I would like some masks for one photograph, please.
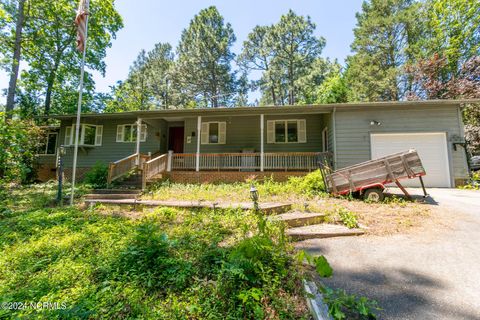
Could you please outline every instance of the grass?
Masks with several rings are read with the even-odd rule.
[[[277,182],[270,178],[259,181],[250,180],[245,182],[209,184],[190,184],[174,183],[167,181],[157,183],[151,186],[145,196],[145,198],[159,200],[186,200],[199,201],[197,200],[212,201],[243,202],[250,201],[250,188],[253,183],[261,196],[260,201],[293,201],[297,202],[327,196],[327,194],[323,191],[324,187],[321,176],[320,171],[315,171],[303,177],[290,177],[287,182]]]
[[[0,310],[0,318],[19,318],[85,319],[100,318],[136,319],[308,319],[309,315],[303,297],[300,283],[302,268],[291,255],[292,248],[282,235],[282,225],[260,223],[259,217],[252,213],[233,210],[177,210],[165,207],[146,211],[134,220],[114,213],[110,207],[97,206],[82,211],[80,207],[53,207],[51,201],[55,193],[52,185],[42,185],[16,189],[1,202],[0,217],[0,271],[0,302],[42,302],[57,303],[61,307],[56,310],[44,309]]]

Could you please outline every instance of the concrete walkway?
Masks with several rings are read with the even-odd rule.
[[[428,189],[431,196],[428,200],[431,204],[435,214],[441,217],[442,224],[430,226],[426,231],[384,237],[370,236],[309,240],[302,242],[299,246],[314,254],[324,254],[330,262],[334,270],[333,278],[326,280],[326,284],[332,287],[344,288],[348,292],[363,295],[376,300],[383,309],[379,315],[379,319],[480,319],[480,191],[446,189]],[[421,195],[420,189],[408,189],[413,194]],[[393,187],[389,192],[398,193]]]

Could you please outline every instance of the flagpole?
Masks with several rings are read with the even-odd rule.
[[[78,153],[78,148],[80,128],[81,109],[84,83],[84,74],[86,54],[88,34],[88,25],[89,15],[86,16],[85,36],[82,61],[81,64],[81,69],[79,91],[79,96],[78,101],[76,122],[75,131],[75,135],[74,154],[73,158],[72,179],[70,200],[70,205],[73,205],[74,201],[74,193],[76,174],[77,159]],[[89,9],[87,6],[87,10]]]

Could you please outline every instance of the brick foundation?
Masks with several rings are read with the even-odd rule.
[[[36,167],[37,173],[36,171],[37,176],[37,180],[41,182],[46,182],[50,180],[56,180],[56,169],[54,165],[40,165],[37,169]]]
[[[218,171],[203,171],[199,172],[191,171],[176,171],[165,174],[167,175],[164,176],[173,182],[182,183],[215,183],[222,182],[227,183],[240,182],[244,182],[248,180],[260,180],[272,177],[276,181],[282,182],[288,180],[289,177],[294,176],[302,176],[308,174],[308,172],[285,172],[281,171],[273,172],[250,172],[228,171],[216,172]]]
[[[77,182],[81,182],[83,180],[86,173],[92,169],[89,167],[82,167],[78,168],[77,166],[76,175],[76,180]],[[67,181],[71,181],[72,172],[72,168],[65,168],[64,171],[64,179]]]

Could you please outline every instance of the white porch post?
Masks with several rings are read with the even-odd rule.
[[[264,114],[261,114],[260,117],[260,134],[261,138],[260,145],[260,171],[263,172],[264,170]]]
[[[168,151],[167,162],[167,172],[171,172],[172,170],[172,165],[173,151],[171,150]]]
[[[136,144],[137,162],[137,166],[140,166],[140,144],[141,136],[142,120],[143,119],[139,118],[137,120],[137,137]]]
[[[196,171],[198,172],[200,169],[200,153],[201,135],[201,131],[202,117],[200,116],[198,116],[197,121],[197,141],[196,160]]]

